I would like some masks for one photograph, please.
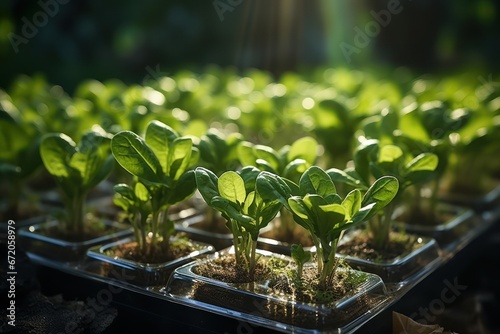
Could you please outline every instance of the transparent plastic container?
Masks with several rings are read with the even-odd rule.
[[[423,236],[435,239],[441,248],[454,249],[461,243],[469,239],[471,235],[475,233],[475,229],[481,224],[481,220],[475,214],[474,210],[443,203],[437,206],[437,210],[445,213],[452,217],[452,218],[438,225],[430,225],[423,223],[419,225],[401,222],[397,222],[397,225],[405,231],[416,235]],[[394,219],[397,221],[397,217]]]
[[[414,281],[425,275],[436,267],[442,262],[441,251],[437,243],[434,239],[425,237],[418,237],[417,242],[422,246],[405,255],[397,257],[393,259],[384,261],[374,261],[337,253],[337,256],[344,258],[348,265],[354,269],[375,274],[381,277],[386,284],[391,284],[391,287],[397,289]],[[341,242],[341,244],[354,236],[361,231],[358,230],[348,233]]]
[[[225,248],[230,247],[233,243],[233,236],[231,232],[227,228],[227,233],[220,233],[208,231],[202,227],[205,217],[202,213],[187,219],[177,222],[176,227],[177,231],[185,233],[190,239],[210,244],[214,246],[216,250],[221,250]]]
[[[101,236],[82,241],[69,241],[51,236],[48,232],[59,224],[56,220],[52,220],[40,222],[35,219],[36,224],[26,225],[19,229],[20,244],[28,254],[35,254],[53,260],[71,263],[80,262],[84,260],[88,249],[96,245],[117,240],[132,234],[132,229],[128,226],[114,221],[104,220],[99,223],[103,229]]]
[[[206,254],[213,253],[214,249],[212,245],[193,241],[190,242],[195,250],[188,255],[168,262],[151,264],[152,263],[144,263],[118,257],[115,255],[115,251],[121,246],[135,241],[134,236],[111,243],[97,246],[89,249],[87,253],[88,257],[101,261],[97,269],[94,266],[94,270],[98,271],[101,276],[108,276],[109,272],[118,271],[123,272],[123,277],[128,282],[140,286],[154,286],[166,284],[171,274],[175,268],[194,260]],[[170,242],[174,242],[176,238],[172,237]]]
[[[470,195],[466,194],[446,194],[439,197],[444,201],[456,205],[469,207],[480,213],[489,210],[494,209],[500,205],[500,184],[499,184],[482,196],[480,196],[473,194]]]
[[[227,315],[231,317],[277,330],[297,333],[306,332],[330,332],[334,333],[343,332],[362,318],[370,315],[373,310],[383,304],[387,299],[386,288],[380,277],[372,274],[366,274],[366,280],[360,284],[352,294],[343,297],[329,304],[319,304],[305,303],[295,300],[294,295],[280,294],[274,293],[268,286],[268,281],[257,281],[252,283],[236,284],[227,283],[195,274],[196,267],[221,255],[217,253],[214,257],[187,264],[176,269],[170,278],[166,291],[169,296],[182,303],[211,312]],[[258,251],[262,257],[274,257],[290,261],[288,257],[265,251]]]

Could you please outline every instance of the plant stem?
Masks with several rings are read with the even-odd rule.
[[[253,240],[252,238],[251,242],[252,246],[251,244],[250,264],[250,271],[249,273],[252,280],[254,279],[256,263],[256,254],[257,240]]]
[[[384,249],[389,242],[390,226],[391,228],[392,217],[395,206],[393,201],[390,204],[385,207],[383,219],[381,220],[380,229],[376,233],[374,240],[375,246],[378,250]]]
[[[174,223],[170,220],[168,216],[168,212],[169,206],[168,206],[162,211],[161,216],[161,228],[162,240],[161,242],[163,251],[168,252],[170,249],[170,238],[174,230]]]
[[[157,237],[159,221],[158,222],[159,218],[160,210],[156,210],[153,214],[152,223],[152,235],[150,247],[148,249],[147,255],[148,257],[151,256],[152,252],[152,248],[156,248],[157,244]]]
[[[68,204],[67,211],[66,231],[70,233],[75,233],[81,236],[84,232],[84,223],[83,219],[84,215],[84,207],[85,193],[81,194],[78,194],[73,197]]]
[[[233,243],[236,263],[239,264],[241,263],[240,253],[239,236],[240,235],[237,223],[232,219],[230,219],[230,223],[231,229],[233,236]]]

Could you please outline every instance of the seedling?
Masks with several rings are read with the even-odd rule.
[[[257,145],[247,142],[242,142],[238,148],[238,156],[243,166],[249,165],[254,166],[263,171],[267,171],[293,181],[298,182],[302,174],[310,167],[314,164],[317,158],[318,145],[315,139],[311,137],[304,137],[299,139],[290,145],[284,146],[278,152],[270,147],[263,145]],[[284,207],[281,208],[279,218],[280,220],[276,234],[285,241],[289,238],[293,238],[296,225],[290,212]]]
[[[168,252],[170,248],[170,238],[174,231],[174,223],[168,219],[168,210],[172,205],[184,200],[193,194],[196,189],[194,171],[188,169],[198,160],[199,152],[193,145],[191,138],[181,136],[170,127],[158,121],[153,121],[148,124],[144,140],[136,134],[130,131],[122,131],[113,136],[111,143],[111,150],[117,162],[126,170],[137,178],[139,182],[131,193],[131,188],[121,186],[114,189],[122,196],[121,205],[127,212],[133,213],[132,224],[140,224],[136,230],[136,238],[146,252],[146,258],[157,251],[162,252]],[[146,234],[149,238],[147,242],[143,239]]]
[[[438,164],[438,157],[432,153],[422,153],[415,157],[405,154],[401,148],[395,145],[388,145],[380,146],[378,140],[367,140],[359,145],[354,154],[354,159],[355,165],[354,170],[347,170],[343,171],[333,168],[326,171],[333,181],[344,182],[360,190],[367,190],[371,179],[375,178],[379,178],[385,175],[396,177],[399,182],[399,189],[393,201],[383,209],[383,215],[376,215],[369,222],[369,230],[373,239],[376,248],[380,250],[384,248],[389,242],[393,213],[396,207],[401,201],[403,192],[409,187],[429,181],[433,177]]]
[[[305,251],[302,246],[303,245],[298,244],[295,244],[291,245],[291,256],[292,258],[295,262],[297,266],[297,272],[296,274],[299,281],[301,280],[302,276],[303,268],[304,264],[312,260],[312,256],[311,252]]]
[[[399,187],[397,178],[390,176],[383,176],[376,180],[362,197],[360,189],[352,190],[344,199],[337,193],[336,188],[328,174],[318,166],[311,166],[301,177],[298,185],[270,173],[265,172],[260,178],[266,181],[258,184],[260,192],[265,195],[264,200],[278,200],[291,211],[296,222],[308,230],[316,247],[318,272],[320,285],[324,290],[331,281],[338,266],[338,262],[335,258],[337,246],[346,229],[353,227],[370,218],[389,204],[396,195]],[[297,192],[301,195],[291,195]]]
[[[62,194],[66,210],[66,214],[62,221],[63,231],[69,234],[84,235],[84,207],[86,196],[92,189],[109,175],[113,167],[114,161],[109,152],[109,142],[110,138],[104,131],[94,132],[84,134],[78,147],[71,138],[61,133],[47,135],[43,137],[40,147],[40,153],[43,163],[50,174],[54,176]]]
[[[196,168],[196,183],[200,192],[207,204],[220,212],[227,221],[226,225],[232,233],[236,264],[242,266],[251,278],[254,277],[257,261],[256,252],[257,240],[261,229],[267,226],[270,221],[275,217],[282,205],[277,199],[263,200],[258,184],[266,181],[260,177],[258,168],[247,166],[239,172],[228,171],[218,177],[208,169],[201,167]]]
[[[235,170],[239,165],[237,153],[238,146],[243,139],[240,133],[233,133],[226,136],[221,132],[215,129],[210,129],[206,135],[202,136],[198,146],[200,153],[200,159],[202,164],[213,172],[218,176],[229,170]],[[217,231],[217,225],[223,220],[216,209],[208,206],[205,212],[205,218],[210,230]]]

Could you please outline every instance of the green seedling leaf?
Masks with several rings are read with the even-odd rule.
[[[112,138],[111,145],[112,152],[117,162],[126,170],[133,175],[153,183],[161,183],[164,181],[161,176],[162,167],[154,153],[147,145],[144,140],[134,133],[130,131],[123,131],[118,133]]]
[[[398,146],[392,145],[386,145],[382,147],[381,146],[379,153],[378,163],[380,164],[389,163],[387,164],[392,164],[398,161],[403,158],[403,151]]]
[[[306,252],[303,248],[302,245],[292,244],[291,247],[291,256],[297,264],[303,265],[304,264],[312,260],[312,255],[310,252]]]
[[[283,169],[283,174],[285,177],[293,175],[302,175],[307,169],[310,165],[306,160],[302,159],[295,159],[286,165],[284,171]]]
[[[317,234],[320,239],[325,239],[325,237],[329,235],[335,226],[339,224],[341,225],[344,223],[346,216],[346,211],[342,205],[338,204],[328,204],[317,207],[321,213],[319,216],[322,219],[317,222],[317,228],[318,234]]]
[[[377,140],[366,140],[357,147],[354,153],[354,161],[357,174],[359,175],[365,185],[369,185],[370,173],[370,169],[369,167],[370,161],[374,160],[373,158],[378,152],[379,148],[379,144]]]
[[[265,171],[274,172],[276,169],[264,159],[257,159],[255,162],[256,168],[257,166],[260,170]]]
[[[245,141],[244,141],[239,144],[239,145],[237,149],[238,157],[240,161],[243,166],[251,166],[255,164],[256,157],[255,156],[253,150],[253,144],[249,142]]]
[[[406,173],[408,174],[412,172],[421,171],[433,171],[437,168],[438,164],[438,158],[436,154],[430,153],[422,153],[416,157],[411,160],[405,167]]]
[[[215,196],[210,203],[211,206],[220,211],[224,213],[230,218],[234,219],[240,223],[247,224],[251,223],[254,220],[250,217],[241,213],[238,205],[227,199],[220,196]]]
[[[74,177],[74,173],[71,171],[71,167],[68,165],[69,157],[76,153],[76,145],[71,138],[64,134],[50,134],[43,137],[40,147],[40,152],[42,160],[49,173],[60,178],[69,178]]]
[[[243,180],[245,185],[245,189],[247,193],[252,192],[255,188],[256,180],[260,172],[260,170],[253,166],[247,166],[242,168],[242,169],[239,173],[240,176]]]
[[[145,185],[139,182],[138,181],[135,185],[134,189],[134,193],[137,199],[143,202],[145,202],[149,200],[150,198],[150,194],[148,190]]]
[[[364,186],[361,181],[355,178],[344,171],[341,170],[336,168],[331,168],[326,171],[330,178],[334,183],[337,182],[344,183],[360,189],[366,189],[369,187]]]
[[[220,195],[218,189],[218,179],[216,175],[208,169],[201,167],[197,167],[195,170],[195,178],[197,187],[206,203],[211,203],[213,197]]]
[[[344,208],[346,212],[347,219],[349,220],[359,211],[361,207],[362,197],[361,192],[357,189],[355,189],[348,194],[342,202],[342,204],[341,204]]]
[[[180,176],[184,173],[189,166],[192,150],[192,139],[185,137],[181,137],[174,140],[171,147],[169,151],[167,168],[168,174],[173,181],[178,180]]]
[[[196,182],[195,171],[191,170],[184,173],[177,182],[172,192],[171,198],[169,199],[169,203],[172,204],[178,203],[188,198],[195,192],[196,188]]]
[[[274,174],[267,172],[261,172],[257,178],[256,184],[256,188],[258,192],[264,201],[271,201],[276,200],[280,202],[284,206],[288,207],[288,200],[292,195],[292,191],[283,179]]]
[[[336,193],[336,189],[333,183],[328,175],[320,168],[316,166],[312,166],[305,172],[300,179],[299,183],[300,191],[302,195],[311,194],[317,194],[324,197]]]
[[[314,164],[317,158],[317,151],[318,143],[314,138],[307,136],[297,140],[290,146],[290,150],[288,151],[287,156],[288,161],[292,161],[298,159],[304,160],[309,166]]]
[[[398,192],[399,188],[399,184],[398,180],[394,177],[390,176],[385,176],[376,180],[368,190],[363,197],[361,205],[363,208],[370,204],[375,203],[375,204],[367,219],[373,216],[391,202]]]
[[[218,181],[218,190],[220,195],[224,198],[234,203],[239,205],[243,204],[246,198],[246,193],[244,180],[237,173],[232,171],[228,171],[221,175]]]
[[[261,159],[265,161],[266,161],[268,166],[270,166],[271,170],[275,171],[279,169],[280,163],[279,157],[277,152],[273,149],[270,147],[263,145],[255,145],[254,148],[254,152],[256,159],[254,160]]]
[[[145,142],[151,149],[154,153],[158,159],[162,168],[164,174],[168,174],[168,164],[169,144],[173,142],[179,135],[170,127],[161,122],[157,121],[151,121],[148,125],[145,136]]]
[[[436,174],[435,172],[438,166],[439,162],[438,156],[432,153],[422,153],[410,161],[405,167],[404,173],[406,186],[423,183],[433,178]]]

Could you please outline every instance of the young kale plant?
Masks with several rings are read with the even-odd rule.
[[[195,171],[197,186],[207,204],[220,212],[227,221],[226,225],[232,233],[236,264],[244,268],[250,279],[254,278],[257,261],[256,247],[259,234],[261,229],[267,226],[270,221],[275,217],[282,205],[277,199],[264,200],[259,190],[259,184],[266,181],[255,167],[248,166],[243,168],[240,172],[228,171],[218,177],[208,169],[199,166]]]
[[[392,144],[381,146],[377,140],[366,140],[358,146],[354,154],[354,160],[355,166],[353,171],[349,169],[344,171],[338,169],[332,168],[326,171],[332,180],[336,182],[343,182],[363,191],[368,189],[371,180],[379,178],[385,175],[389,175],[395,177],[399,182],[399,189],[393,201],[383,209],[383,214],[374,216],[369,222],[369,229],[376,248],[381,251],[390,241],[390,234],[394,210],[401,202],[403,192],[409,187],[427,182],[435,176],[435,171],[438,164],[438,156],[432,153],[422,153],[413,158],[410,154],[405,154],[401,148]]]
[[[148,254],[148,250],[149,246],[148,241],[148,237],[149,229],[147,228],[148,224],[148,220],[151,216],[152,210],[149,191],[141,182],[136,182],[134,188],[126,184],[118,184],[114,186],[115,195],[113,200],[115,205],[121,208],[125,213],[128,220],[132,225],[141,254]]]
[[[238,156],[243,166],[254,166],[258,168],[262,171],[267,171],[297,183],[304,172],[315,163],[317,158],[318,144],[314,138],[310,137],[302,137],[290,145],[286,145],[277,151],[270,147],[262,145],[257,145],[247,142],[242,142],[238,148]],[[274,233],[282,240],[293,240],[297,238],[295,229],[296,225],[290,212],[286,207],[282,207],[279,216],[279,223]]]
[[[390,203],[396,195],[399,187],[398,180],[391,176],[383,176],[375,181],[362,197],[360,189],[353,189],[344,199],[337,193],[336,188],[328,174],[318,166],[312,166],[306,170],[300,179],[298,185],[273,174],[266,172],[259,177],[265,182],[258,183],[258,190],[264,195],[264,200],[278,200],[291,211],[296,222],[309,231],[317,250],[317,263],[320,287],[325,290],[335,273],[339,263],[335,256],[338,244],[346,229],[353,227],[370,218]],[[292,195],[297,192],[301,195]]]
[[[128,212],[133,214],[133,221],[136,226],[136,238],[145,253],[143,255],[149,258],[155,252],[167,253],[170,249],[170,238],[174,232],[174,223],[168,219],[168,210],[172,205],[184,200],[193,194],[196,189],[194,171],[188,169],[198,161],[199,152],[193,145],[192,138],[182,137],[170,127],[158,121],[153,121],[148,124],[144,140],[132,131],[122,131],[113,136],[111,143],[111,150],[116,160],[123,168],[136,177],[139,182],[134,189],[123,186],[114,188],[123,198],[121,206]],[[151,239],[145,240],[147,235],[151,235]]]
[[[240,133],[233,133],[226,136],[221,131],[211,128],[208,133],[201,137],[198,147],[200,151],[200,164],[209,169],[218,176],[229,170],[235,170],[239,165],[237,153],[237,147],[243,139]],[[222,225],[224,220],[216,209],[208,205],[205,212],[205,219],[211,231],[217,231],[219,226],[223,227]]]
[[[66,214],[62,221],[63,233],[82,236],[85,232],[84,225],[84,206],[87,194],[102,181],[107,178],[113,167],[114,161],[109,151],[110,136],[103,131],[99,132],[93,131],[84,134],[79,145],[66,135],[61,133],[44,135],[40,147],[40,153],[43,163],[50,174],[54,176],[62,194],[66,210]]]

